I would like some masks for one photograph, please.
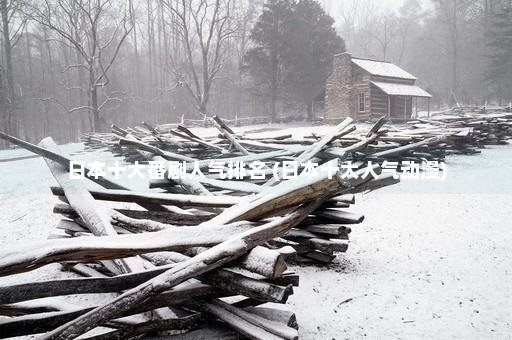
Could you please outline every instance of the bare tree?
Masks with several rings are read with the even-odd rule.
[[[393,43],[396,39],[398,35],[397,24],[397,17],[394,11],[373,0],[364,0],[354,7],[358,12],[354,15],[359,15],[358,13],[365,13],[357,19],[359,26],[355,31],[354,43],[358,45],[356,50],[360,50],[367,56],[372,58],[386,60],[390,59],[389,53]],[[352,26],[354,24],[354,18],[352,13]],[[351,16],[345,14],[348,20]]]
[[[377,43],[380,48],[380,57],[384,60],[388,60],[389,56],[388,54],[390,46],[392,42],[397,36],[397,27],[398,25],[396,15],[391,10],[386,10],[380,15],[376,19],[373,27],[374,29],[370,30],[371,34],[373,38]]]
[[[241,86],[243,73],[244,61],[245,55],[248,47],[250,31],[262,6],[262,0],[251,0],[247,1],[241,1],[238,7],[238,21],[240,24],[236,38],[235,46],[236,54],[236,62],[238,67],[237,72],[237,77],[236,82],[238,86]]]
[[[353,1],[350,3],[346,2],[342,2],[339,8],[340,26],[342,34],[348,47],[352,48],[356,44],[355,40],[356,32],[359,26],[359,13],[362,13],[361,8],[364,3],[363,1]]]
[[[104,90],[100,93],[99,89],[105,89],[109,82],[108,74],[126,38],[133,28],[126,10],[124,2],[108,0],[44,0],[40,5],[34,8],[34,19],[51,30],[53,34],[52,40],[64,45],[76,51],[77,57],[74,62],[64,66],[61,72],[67,72],[73,69],[83,69],[86,73],[86,77],[88,101],[82,105],[68,109],[69,113],[86,109],[92,115],[94,132],[101,130],[101,117],[100,113],[103,107],[112,100],[120,100],[118,90],[108,93]],[[51,98],[62,104],[58,98]]]
[[[3,64],[0,70],[0,95],[3,113],[1,126],[5,126],[5,131],[10,134],[16,133],[17,129],[17,125],[14,118],[15,100],[16,100],[15,81],[13,68],[12,53],[14,47],[20,39],[26,24],[26,17],[23,16],[22,8],[25,4],[20,0],[0,0],[0,15],[2,23],[1,30],[2,34]]]
[[[397,60],[398,64],[401,64],[410,38],[411,31],[420,26],[421,18],[424,14],[421,7],[419,0],[407,0],[401,7],[399,11],[399,16],[397,19],[397,23],[398,27],[397,29],[400,40],[399,54]]]
[[[171,53],[170,59],[173,72],[179,83],[185,87],[192,98],[200,114],[205,118],[208,113],[208,105],[213,84],[217,78],[222,67],[229,56],[230,48],[229,40],[235,36],[238,28],[238,24],[233,15],[235,0],[162,0],[168,12],[168,16],[171,21],[179,40],[180,46],[183,51],[183,64],[176,54]]]
[[[133,0],[129,0],[129,13],[131,24],[133,28],[133,51],[135,59],[135,63],[136,77],[139,83],[137,88],[140,95],[144,87],[142,83],[141,70],[139,52],[137,29],[137,23],[136,8],[134,7]]]
[[[451,55],[451,90],[453,95],[457,95],[459,84],[458,67],[461,41],[463,37],[463,32],[468,21],[467,14],[475,0],[434,0],[438,14],[446,28],[448,35],[448,44]]]

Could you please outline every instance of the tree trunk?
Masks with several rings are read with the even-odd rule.
[[[275,89],[272,89],[271,93],[270,108],[270,120],[273,124],[276,120],[277,113],[276,111],[277,97],[277,93]]]
[[[90,112],[92,114],[93,122],[93,128],[94,132],[101,132],[100,119],[100,113],[98,101],[98,88],[95,83],[95,74],[93,69],[94,65],[89,65],[89,85],[90,107],[91,105]]]
[[[95,85],[92,90],[92,95],[91,93],[92,99],[92,103],[91,101],[92,107],[93,118],[94,124],[94,131],[97,132],[101,132],[100,111],[99,113],[98,103],[98,99],[97,88]]]
[[[6,79],[5,78],[6,84],[5,105],[5,111],[4,115],[5,123],[5,129],[8,134],[13,134],[15,129],[13,119],[14,103],[15,99],[14,92],[14,79],[12,65],[12,49],[10,37],[9,20],[9,15],[7,0],[1,0],[0,5],[0,9],[2,20],[4,59]]]
[[[457,43],[455,39],[452,46],[453,50],[452,71],[452,85],[453,93],[454,97],[455,97],[458,91],[458,74],[457,70],[458,66],[458,56]]]
[[[32,95],[33,85],[33,65],[32,61],[31,48],[30,35],[28,31],[25,32],[26,44],[26,49],[28,66],[29,76],[29,90],[30,95]]]
[[[277,53],[277,51],[274,51],[274,55],[272,57],[272,69],[270,91],[270,119],[272,123],[275,122],[277,114],[276,110],[277,102],[277,98],[279,83],[279,63]]]
[[[50,70],[49,74],[50,76],[50,86],[48,87],[50,91],[50,95],[54,96],[56,92],[55,89],[55,85],[56,85],[54,72],[52,71],[53,65],[53,57],[47,30],[45,26],[42,27],[44,37],[46,53],[48,59],[47,59]],[[49,101],[47,106],[45,119],[47,123],[47,133],[51,133],[50,128],[50,123],[53,115],[57,116],[58,114],[57,112],[58,110],[53,102]],[[57,135],[61,136],[60,130]],[[43,69],[44,71],[44,65],[42,65]],[[59,126],[57,123],[57,127]]]
[[[143,87],[144,89],[143,81],[140,70],[140,59],[138,49],[138,42],[136,22],[134,15],[133,1],[130,1],[129,7],[130,11],[130,19],[134,28],[133,31],[133,46],[135,58],[135,65],[137,84],[138,84],[136,90],[139,95],[143,95]]]
[[[84,78],[83,69],[81,68],[77,68],[78,83],[80,88],[78,92],[78,102],[83,104],[84,100],[84,88],[85,82]],[[86,114],[82,112],[81,114],[80,112],[80,121],[82,132],[83,133],[87,131],[93,127],[87,124],[87,119]],[[75,51],[77,62],[77,63],[82,64],[83,62],[83,58],[77,49]]]
[[[313,116],[313,103],[312,101],[308,101],[306,104],[307,110],[307,119],[308,121],[312,121],[314,117]]]

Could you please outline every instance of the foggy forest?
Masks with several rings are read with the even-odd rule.
[[[420,0],[391,1],[368,0],[354,1],[332,0],[39,0],[0,0],[1,27],[0,92],[0,128],[5,132],[33,142],[51,134],[59,143],[76,141],[81,133],[88,131],[108,131],[110,124],[129,126],[144,120],[154,123],[179,122],[182,118],[199,120],[215,115],[225,117],[266,117],[274,122],[289,116],[312,120],[311,99],[321,88],[332,67],[332,55],[346,51],[355,56],[393,62],[418,77],[418,84],[432,94],[432,109],[439,109],[456,105],[506,105],[512,98],[510,70],[512,65],[512,2],[505,0]]]

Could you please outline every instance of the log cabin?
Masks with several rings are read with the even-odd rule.
[[[422,98],[430,100],[431,96],[428,92],[415,85],[417,78],[394,64],[389,62],[357,58],[352,57],[348,52],[334,55],[333,70],[326,80],[324,88],[313,98],[313,112],[316,117],[318,110],[323,109],[324,121],[340,121],[347,117],[357,120],[373,120],[384,116],[393,121],[404,121],[410,119],[413,112],[414,99]]]

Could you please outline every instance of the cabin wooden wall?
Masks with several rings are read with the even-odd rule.
[[[371,90],[371,112],[373,116],[388,116],[388,95],[381,90],[372,85]],[[398,96],[394,96],[394,107],[391,112],[391,118],[406,119],[410,118],[412,114],[412,103],[413,105],[412,97]]]
[[[371,88],[371,107],[372,115],[379,116],[388,115],[388,95],[381,90],[377,88],[373,85]]]
[[[357,80],[357,74],[354,74],[353,78],[354,80],[354,97],[355,102],[354,109],[355,109],[354,116],[360,119],[367,119],[371,114],[372,109],[371,102],[371,83],[370,85],[371,76],[368,74],[360,73],[363,79]],[[359,112],[359,94],[365,94],[365,112]]]
[[[388,95],[375,86],[371,86],[370,90],[371,94],[371,112],[373,116],[388,116]],[[395,96],[395,105],[391,113],[391,118],[404,119],[410,118],[412,114],[412,97]],[[371,79],[373,81],[391,83],[409,85],[414,85],[415,81],[407,79],[392,78],[379,76],[372,76]]]

